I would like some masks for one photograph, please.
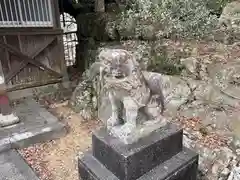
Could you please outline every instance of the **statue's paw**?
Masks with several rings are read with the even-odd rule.
[[[158,101],[157,97],[152,97],[152,103],[154,104],[158,104]]]
[[[130,134],[136,129],[136,125],[135,125],[131,123],[125,123],[124,126],[124,132],[126,136]]]
[[[158,116],[158,118],[156,120],[163,125],[166,125],[167,123],[167,119],[163,116]]]

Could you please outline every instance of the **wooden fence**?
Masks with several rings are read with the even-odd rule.
[[[65,74],[65,69],[64,55],[62,43],[62,30],[55,31],[51,30],[51,31],[43,33],[43,32],[34,33],[32,34],[28,32],[25,34],[16,33],[16,34],[0,35],[0,52],[1,56],[0,59],[8,91],[12,91],[26,88],[39,86],[48,84],[53,83],[60,82]]]

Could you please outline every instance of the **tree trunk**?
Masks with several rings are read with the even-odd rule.
[[[95,12],[105,12],[105,0],[95,0]]]

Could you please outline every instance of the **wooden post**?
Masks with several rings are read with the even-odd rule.
[[[9,99],[7,94],[5,81],[1,61],[0,62],[0,127],[2,127],[14,124],[19,122],[19,118],[12,113],[12,108],[11,108]]]
[[[95,0],[95,12],[105,12],[105,0]]]

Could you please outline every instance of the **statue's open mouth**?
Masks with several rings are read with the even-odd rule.
[[[108,80],[112,79],[112,80],[116,79],[121,80],[125,78],[125,75],[121,74],[109,74],[104,77],[109,79]]]
[[[124,75],[120,74],[113,76],[117,79],[121,79],[124,78]]]

